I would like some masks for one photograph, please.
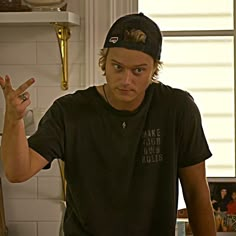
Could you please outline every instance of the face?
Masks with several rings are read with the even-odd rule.
[[[232,195],[231,195],[233,200],[236,200],[236,192],[233,192]]]
[[[227,190],[226,189],[222,189],[221,192],[221,196],[223,196],[223,197],[227,195]]]
[[[109,97],[109,101],[113,107],[117,109],[124,110],[133,110],[137,108],[141,103],[145,95],[145,91],[151,82],[152,77],[154,70],[154,61],[152,57],[144,53],[139,51],[122,48],[110,48],[108,52],[105,69],[107,84],[107,93]]]

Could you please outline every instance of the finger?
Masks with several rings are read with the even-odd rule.
[[[17,97],[20,99],[20,103],[22,103],[29,99],[30,96],[28,92],[25,92],[21,94]]]
[[[27,109],[27,107],[31,104],[31,100],[29,99],[25,100],[25,101],[20,103],[16,106],[16,110],[18,115],[18,118],[21,118],[19,119],[23,118],[26,113]]]
[[[21,103],[25,102],[28,98],[27,94],[25,93],[22,94],[17,97],[20,99],[20,103]]]
[[[11,79],[9,75],[6,75],[5,78],[5,88],[11,88],[12,89],[11,83]]]
[[[7,90],[12,90],[11,80],[9,76],[7,74],[5,77],[5,82],[4,89]]]
[[[16,96],[17,94],[18,96],[26,91],[35,81],[35,80],[36,79],[32,78],[28,80],[17,88],[15,92],[16,92]]]
[[[18,106],[20,110],[25,111],[27,107],[31,104],[30,95],[29,94],[25,95],[29,97],[27,99],[23,101],[21,99],[21,102]]]
[[[0,85],[2,89],[5,89],[5,81],[0,75]]]

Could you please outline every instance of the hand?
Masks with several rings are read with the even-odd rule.
[[[26,90],[36,81],[32,78],[30,79],[21,85],[16,89],[15,90],[13,89],[11,83],[10,78],[9,76],[5,76],[5,81],[0,75],[0,85],[3,91],[4,96],[5,98],[6,108],[6,112],[5,116],[8,120],[15,121],[19,120],[23,118],[26,112],[27,107],[31,104],[30,97],[30,95]]]

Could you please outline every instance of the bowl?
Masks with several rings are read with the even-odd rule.
[[[22,3],[28,6],[33,11],[60,11],[65,10],[66,4],[67,6],[67,1],[65,0],[22,0]]]

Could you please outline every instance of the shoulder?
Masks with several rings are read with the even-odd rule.
[[[167,85],[161,82],[155,82],[151,84],[152,87],[156,89],[154,90],[160,94],[160,95],[165,96],[173,96],[178,97],[189,96],[191,97],[190,93],[185,90],[173,87],[169,85]]]
[[[58,98],[53,102],[53,106],[56,106],[66,108],[66,107],[71,108],[80,106],[87,105],[92,102],[90,101],[95,99],[93,98],[96,98],[96,93],[97,95],[96,88],[93,86],[82,90],[78,90],[72,93],[67,94]]]
[[[153,93],[154,99],[158,100],[163,104],[177,107],[182,108],[180,107],[192,106],[196,107],[196,105],[193,97],[188,91],[177,88],[172,87],[168,85],[166,85],[161,82],[156,83],[156,82],[150,86],[154,88],[151,90],[155,91]]]
[[[87,88],[83,90],[78,90],[72,93],[69,93],[55,99],[49,108],[47,113],[60,114],[67,114],[65,113],[71,114],[71,112],[75,112],[84,109],[88,109],[90,103],[91,105],[96,98],[96,93],[97,95],[96,88],[93,86]]]
[[[93,98],[95,94],[95,90],[96,90],[94,86],[81,90],[78,90],[73,93],[70,93],[56,99],[56,102],[63,103],[68,103],[76,101],[80,102],[87,101],[88,101],[89,98]]]

